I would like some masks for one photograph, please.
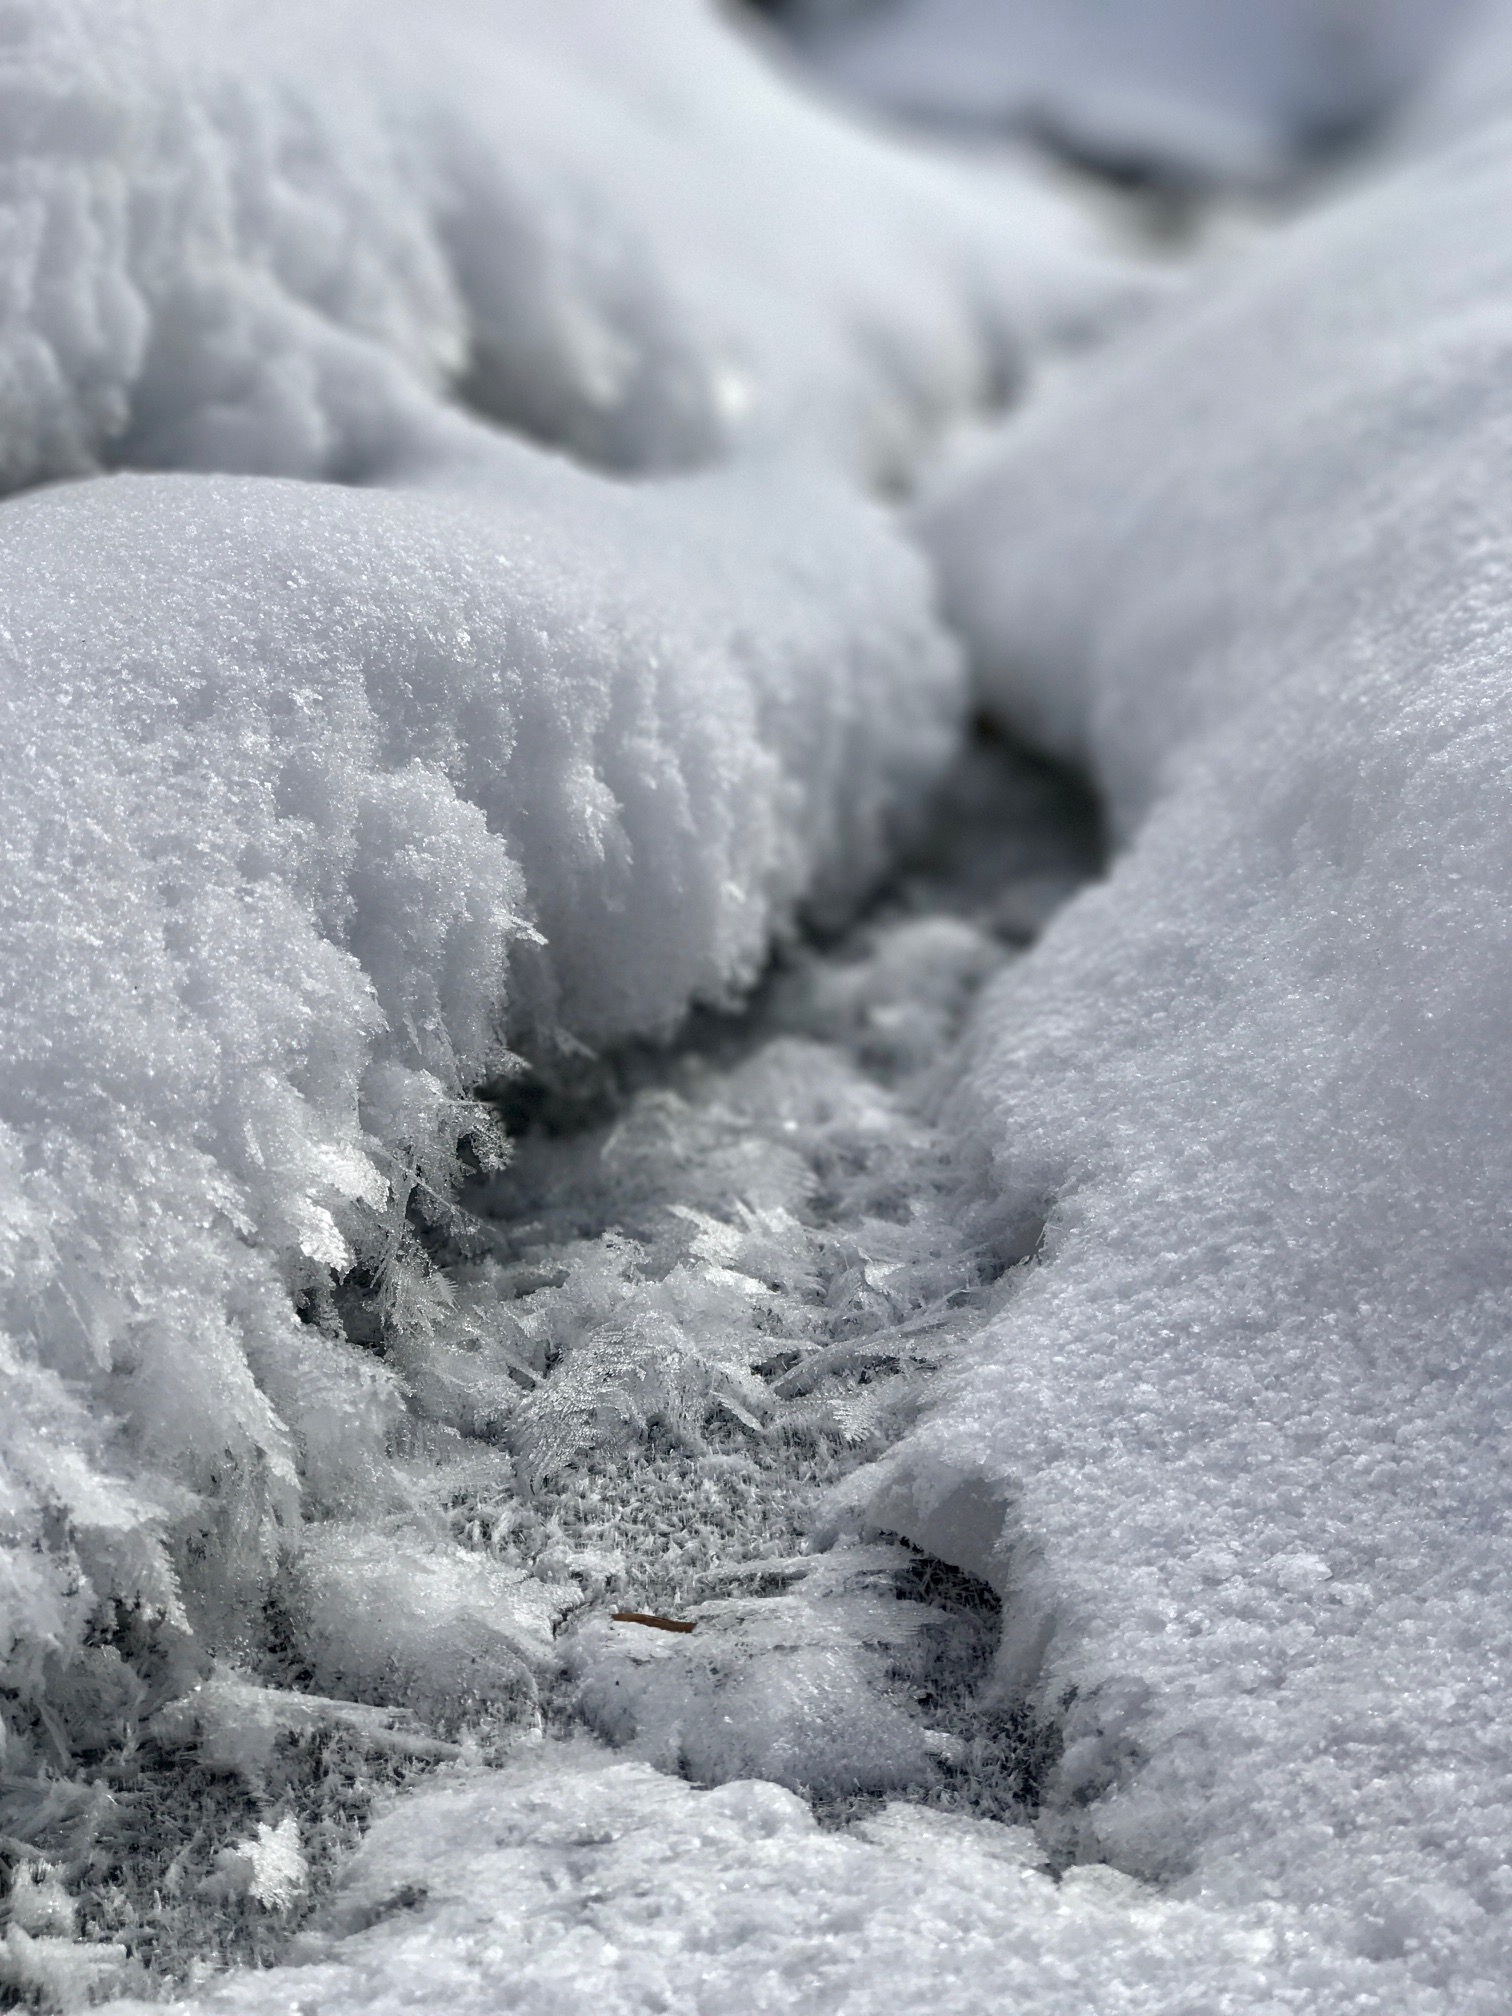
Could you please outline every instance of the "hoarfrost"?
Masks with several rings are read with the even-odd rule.
[[[244,1960],[208,2005],[689,2006],[1273,2008],[1496,2010],[1505,1995],[1505,1580],[1496,1551],[1505,1349],[1503,437],[1505,134],[1315,216],[1106,364],[1068,356],[1165,290],[1114,260],[1022,164],[969,167],[844,127],[692,1],[349,6],[25,4],[6,13],[0,482],[72,478],[0,509],[0,1376],[0,1832],[12,1876],[0,1970],[6,1996],[66,2006]],[[1012,959],[1097,861],[1088,821],[1062,846],[1067,787],[978,746],[883,911],[837,937],[917,833],[968,706],[929,570],[862,485],[906,486],[942,429],[1000,401],[1052,350],[1060,384],[916,519],[990,712],[1099,773],[1124,854],[1023,962]],[[1261,153],[1326,123],[1289,84],[1238,109]],[[1367,63],[1327,117],[1381,102]]]
[[[458,1439],[515,1442],[522,1477],[584,1458],[610,1412],[628,1444],[673,1421],[696,1449],[712,1404],[745,1435],[771,1410],[749,1361],[750,1273],[815,1246],[806,1193],[778,1207],[721,1184],[683,1198],[687,1278],[646,1282],[641,1244],[599,1226],[532,1335],[493,1287],[438,1266],[460,1183],[506,1158],[496,1104],[526,1053],[550,1076],[599,1046],[666,1036],[692,1008],[732,1005],[804,919],[833,926],[884,872],[955,744],[964,695],[958,656],[933,619],[926,571],[857,479],[900,480],[946,421],[1005,395],[1036,350],[1108,330],[1151,291],[1042,186],[904,152],[803,101],[694,0],[669,0],[630,33],[615,6],[194,7],[70,0],[5,15],[0,487],[41,484],[0,511],[0,1194],[3,1198],[2,1828],[24,1862],[56,1856],[95,1942],[123,1941],[159,1980],[202,1953],[270,1958],[276,1938],[251,1843],[296,1816],[317,1889],[388,1785],[537,1715],[555,1624],[581,1584],[457,1541],[440,1476]],[[16,1991],[68,2000],[100,1982],[16,1919],[6,1936]],[[955,1283],[965,1262],[867,1292],[883,1314]],[[532,1410],[519,1404],[544,1349],[563,1364]],[[632,487],[582,463],[642,472],[711,467]],[[777,1283],[795,1312],[817,1291],[802,1269]],[[379,1729],[362,1710],[407,1709],[419,1726]],[[575,451],[576,465],[495,423]]]
[[[1476,9],[1475,0],[1385,0],[1363,7],[1321,0],[1114,0],[1093,6],[1054,0],[839,0],[779,0],[770,10],[793,23],[820,75],[866,100],[949,129],[1028,136],[1109,173],[1181,184],[1262,183],[1285,175],[1396,109]]]

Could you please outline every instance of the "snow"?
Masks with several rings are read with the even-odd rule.
[[[450,1193],[459,1135],[487,1160],[497,1128],[465,1095],[510,1067],[508,1042],[553,1050],[669,1029],[693,1002],[730,999],[805,905],[822,914],[861,892],[949,748],[960,674],[929,614],[924,576],[873,508],[782,444],[881,465],[953,407],[995,394],[1035,338],[1086,332],[1141,293],[1051,196],[908,159],[794,100],[689,0],[610,62],[611,9],[519,8],[506,35],[466,6],[367,15],[354,64],[350,10],[148,9],[83,0],[6,16],[8,299],[0,329],[6,487],[116,466],[233,473],[142,475],[40,492],[6,510],[5,1135],[8,1266],[7,1577],[1,1634],[23,1693],[44,1689],[102,1599],[143,1606],[172,1684],[240,1630],[300,1516],[385,1504],[401,1393],[391,1372],[332,1332],[325,1281],[359,1262],[421,1332],[459,1325],[405,1242],[406,1206]],[[637,493],[538,455],[443,400],[456,392],[584,452],[640,468],[744,445],[745,467]],[[164,1534],[209,1564],[193,1590],[164,1553]],[[544,345],[568,373],[549,387],[536,367]],[[739,416],[718,389],[735,371],[746,388]],[[810,196],[834,197],[827,236]]]
[[[1506,1149],[1506,378],[1512,142],[1502,127],[1435,155],[1453,75],[1398,145],[1423,154],[1173,290],[1019,161],[953,158],[848,123],[700,0],[384,0],[20,1],[0,22],[0,605],[0,1852],[7,1869],[0,1995],[60,2008],[179,1991],[187,2008],[753,2008],[1497,2012],[1507,1980]],[[1066,134],[1143,148],[1154,119],[1189,173],[1262,173],[1394,96],[1427,45],[1426,10],[1188,9],[1105,10],[1102,45],[1022,30]],[[1117,854],[1102,879],[1098,812],[1072,778],[1005,743],[1002,726],[1096,776]],[[921,0],[887,31],[939,48],[947,0]],[[1330,71],[1319,35],[1354,25],[1353,56]]]
[[[1037,345],[1084,338],[1147,290],[1104,258],[1075,210],[1024,175],[975,178],[849,129],[783,86],[698,0],[655,0],[646,26],[609,0],[514,0],[502,20],[479,0],[284,0],[254,7],[243,0],[27,0],[8,14],[3,47],[11,140],[0,180],[8,275],[0,316],[3,487],[113,464],[373,481],[403,463],[432,394],[457,394],[487,416],[617,469],[688,467],[745,444],[804,437],[870,471],[897,472],[939,420],[1012,384]]]
[[[1102,166],[1197,182],[1263,182],[1284,175],[1299,159],[1391,110],[1448,42],[1475,0],[1130,0],[876,0],[839,8],[813,0],[787,6],[803,47],[827,81],[881,107],[938,125],[1026,131]]]
[[[1406,107],[1395,137],[1404,150],[1427,152],[1453,143],[1483,125],[1505,117],[1512,108],[1512,13],[1503,0],[1480,0],[1450,45],[1446,59]]]
[[[1007,1525],[957,1533],[957,1553],[1005,1597],[1001,1682],[1068,1708],[1048,1827],[1068,1845],[1214,1900],[1282,1899],[1338,1956],[1367,1955],[1393,2008],[1498,2007],[1505,1991],[1508,1659],[1503,1447],[1507,1414],[1506,797],[1506,217],[1512,147],[1496,128],[1459,151],[1297,226],[1208,300],[1029,416],[921,514],[949,614],[972,644],[985,700],[1036,737],[1097,767],[1124,844],[1110,881],[1076,901],[985,1003],[954,1119],[992,1149],[1004,1192],[1051,1204],[1042,1261],[881,1490],[889,1523],[937,1547],[964,1479],[996,1498]]]
[[[557,1621],[585,1592],[534,1549],[458,1547],[451,1514],[471,1442],[492,1495],[522,1503],[500,1435],[586,1317],[534,1304],[542,1360],[495,1278],[447,1265],[459,1182],[505,1159],[498,1106],[528,1056],[541,1084],[572,1076],[600,1047],[667,1038],[692,1009],[729,1008],[800,926],[835,926],[887,869],[957,743],[964,693],[960,656],[933,616],[927,571],[862,483],[900,481],[946,422],[1004,398],[1035,356],[1108,333],[1153,290],[1035,181],[905,152],[805,102],[695,0],[666,0],[632,35],[609,5],[265,8],[20,4],[5,16],[0,485],[0,662],[0,1164],[4,1201],[0,1833],[77,1900],[83,1959],[12,1913],[5,1962],[15,1991],[66,2002],[98,1990],[153,1910],[159,1984],[206,1950],[264,1960],[363,1827],[379,1790],[445,1755],[447,1734],[538,1723]],[[599,1227],[581,1277],[685,1342],[687,1434],[753,1384],[751,1268],[796,1255],[794,1356],[844,1342],[809,1325],[810,1267],[861,1284],[867,1259],[899,1275],[872,1325],[972,1287],[974,1261],[888,1227],[846,1249],[732,1182],[672,1193],[689,1252],[678,1284],[643,1284],[622,1233]],[[926,956],[895,972],[895,1059],[950,1022],[954,983],[910,986]],[[638,1447],[667,1410],[655,1349],[607,1391]],[[522,1480],[572,1406],[570,1369],[516,1432]],[[970,931],[949,957],[967,991],[984,960]],[[740,1342],[694,1348],[717,1304]],[[411,1713],[399,1743],[363,1711]]]
[[[1073,1870],[1059,1885],[1045,1873],[1031,1832],[890,1803],[846,1834],[820,1831],[804,1802],[775,1785],[747,1779],[702,1793],[647,1768],[551,1745],[496,1772],[414,1797],[373,1831],[349,1866],[327,1931],[304,1939],[299,1965],[243,1975],[183,2006],[208,2013],[318,2008],[325,2016],[441,2005],[451,2013],[706,2010],[881,2012],[923,2005],[961,2013],[999,2005],[1059,2011],[1193,2007],[1191,1983],[1209,1978],[1215,1960],[1262,1988],[1276,1983],[1265,1926],[1229,1923],[1198,1904],[1163,1899],[1107,1869]],[[152,2006],[115,2002],[117,2016]]]
[[[305,1888],[309,1871],[300,1847],[298,1826],[293,1814],[286,1814],[275,1826],[259,1821],[256,1834],[221,1851],[213,1884],[223,1897],[246,1896],[269,1911],[287,1910]]]
[[[518,501],[322,488],[240,478],[121,477],[44,491],[8,506],[0,532],[7,626],[4,1126],[13,1271],[8,1322],[23,1383],[5,1428],[18,1485],[5,1628],[18,1681],[45,1687],[44,1647],[65,1649],[102,1596],[153,1607],[181,1672],[196,1643],[234,1643],[300,1513],[371,1515],[405,1495],[384,1453],[403,1404],[393,1371],[344,1341],[322,1282],[359,1261],[436,1345],[468,1339],[480,1320],[426,1278],[404,1221],[415,1197],[445,1208],[460,1133],[493,1153],[490,1115],[464,1097],[507,1066],[512,1033],[545,1048],[668,1028],[695,997],[718,1000],[750,979],[801,900],[840,902],[877,872],[890,829],[945,757],[960,687],[956,662],[928,621],[923,575],[869,507],[825,480],[761,470],[645,497],[484,445],[525,476]],[[76,1446],[95,1448],[118,1417],[117,1483],[59,1466],[50,1445],[87,1393],[99,1412]],[[177,1587],[154,1531],[164,1522],[208,1553],[202,1585]],[[44,1503],[63,1495],[75,1532],[39,1546]]]

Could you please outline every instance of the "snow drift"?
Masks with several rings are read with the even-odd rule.
[[[778,11],[792,18],[821,74],[843,89],[892,110],[944,126],[1029,132],[1104,168],[1186,182],[1254,182],[1275,178],[1395,109],[1476,1],[1391,0],[1364,6],[1338,0],[1056,0],[840,0],[797,0]]]
[[[120,1976],[134,1880],[186,1955],[219,1913],[261,1962],[411,1767],[453,1772],[375,1830],[288,1972],[234,1976],[222,2007],[450,1991],[458,2006],[772,2002],[823,1954],[826,2007],[944,2006],[1499,2009],[1506,1969],[1507,1576],[1500,1552],[1507,1332],[1506,377],[1512,145],[1497,135],[1289,231],[1245,273],[1057,391],[920,510],[916,527],[991,711],[1100,776],[1124,851],[1111,877],[993,983],[960,1061],[954,1031],[1015,932],[1001,916],[895,918],[859,960],[801,963],[743,1059],[698,1050],[566,1140],[541,1127],[506,1172],[496,1105],[525,1051],[548,1091],[570,1061],[734,1001],[804,918],[841,919],[889,861],[958,739],[966,681],[925,564],[862,485],[906,481],[939,428],[1002,399],[1039,354],[1111,329],[1150,288],[1097,256],[1060,202],[1005,169],[975,175],[852,132],[784,86],[693,0],[247,8],[82,1],[5,13],[0,420],[0,508],[0,1176],[6,1402],[0,1421],[0,1830],[17,1874],[0,1964],[4,1993],[78,2001]],[[983,1711],[1026,1717],[1061,1744],[1038,1834],[893,1808],[831,1835],[775,1784],[694,1791],[646,1768],[762,1773],[837,1801],[934,1788],[971,1746],[941,1713],[940,1646],[970,1674],[1002,1607],[1003,1643]],[[762,1522],[723,1595],[702,1559],[701,1637],[630,1649],[598,1615],[571,1633],[573,1710],[638,1760],[551,1743],[489,1771],[561,1669],[554,1628],[609,1591],[605,1505],[693,1561],[707,1507]],[[792,1449],[830,1492],[823,1558],[799,1553]],[[553,1526],[528,1488],[575,1463],[601,1472]],[[107,1823],[135,1799],[156,1858],[126,1872]],[[603,1423],[646,1448],[634,1500],[602,1459]],[[879,1470],[851,1465],[914,1418],[928,1375],[935,1406]],[[72,1842],[92,1916],[34,1846]],[[962,1569],[955,1621],[915,1587]],[[827,1472],[793,1424],[834,1426]]]
[[[1354,1959],[1379,1963],[1372,1989],[1399,2008],[1494,2007],[1505,1989],[1508,1681],[1504,1447],[1508,1412],[1508,833],[1508,384],[1512,149],[1502,131],[1297,228],[1211,300],[1011,429],[993,455],[925,510],[920,526],[991,705],[1044,743],[1096,765],[1125,843],[1115,874],[1072,906],[985,1005],[957,1119],[993,1148],[1003,1186],[1052,1203],[1043,1260],[878,1501],[919,1537],[950,1525],[941,1503],[967,1479],[1008,1513],[999,1552],[990,1521],[955,1539],[1008,1602],[1001,1682],[1065,1705],[1067,1745],[1053,1802],[1063,1840],[1211,1899],[1275,1900],[1298,1940],[1298,1984],[1339,2008]]]

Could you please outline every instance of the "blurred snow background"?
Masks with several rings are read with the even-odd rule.
[[[1512,189],[1505,9],[909,1],[744,20],[692,1],[18,2],[0,22],[0,709],[0,1240],[0,1858],[7,1873],[0,1996],[50,2007],[177,1991],[201,2007],[742,2008],[1500,2010],[1507,1973],[1505,1522],[1506,232]],[[1103,197],[1110,184],[1195,200],[1214,229],[1159,253]]]
[[[947,130],[1025,134],[1110,174],[1204,184],[1271,183],[1362,138],[1411,100],[1425,72],[1454,45],[1478,0],[768,0],[767,8],[830,83],[882,109]]]

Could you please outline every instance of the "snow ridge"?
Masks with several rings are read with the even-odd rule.
[[[1110,882],[1082,898],[984,1005],[959,1117],[996,1148],[999,1181],[1053,1202],[1042,1266],[984,1347],[978,1371],[908,1460],[922,1496],[963,1470],[991,1477],[1014,1508],[1003,1679],[1049,1700],[1075,1689],[1057,1798],[1068,1840],[1209,1895],[1286,1899],[1341,1999],[1353,1955],[1376,1962],[1397,2008],[1495,2007],[1505,1978],[1506,1609],[1501,1432],[1507,1409],[1505,1001],[1507,997],[1507,401],[1509,140],[1500,128],[1295,227],[1207,302],[1025,422],[922,519],[953,617],[974,647],[984,694],[1047,744],[1096,764],[1126,844]]]

